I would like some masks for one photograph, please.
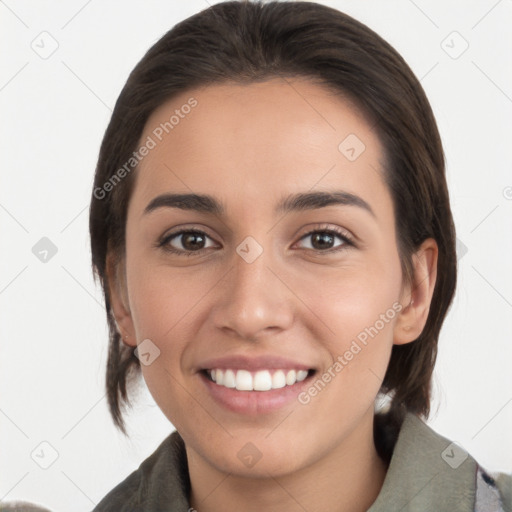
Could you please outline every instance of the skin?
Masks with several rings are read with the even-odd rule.
[[[108,262],[113,310],[125,343],[133,347],[148,338],[160,349],[160,356],[141,371],[153,398],[186,442],[192,490],[189,502],[200,512],[220,510],[325,510],[364,511],[376,500],[386,474],[386,466],[377,454],[373,439],[374,400],[382,384],[393,344],[413,343],[425,325],[435,283],[438,250],[434,239],[425,240],[414,257],[415,282],[403,282],[397,246],[392,199],[382,177],[383,148],[375,132],[351,104],[308,80],[275,80],[249,85],[224,84],[188,91],[159,107],[148,120],[141,142],[193,95],[199,103],[139,164],[136,183],[129,205],[126,229],[126,256],[119,268]],[[227,410],[211,399],[197,373],[197,365],[208,358],[230,354],[276,354],[309,364],[321,376],[349,347],[361,330],[374,324],[395,302],[403,308],[306,406],[295,400],[276,412],[248,416]],[[313,210],[275,215],[274,205],[288,193],[342,190],[359,196],[370,205],[374,215],[355,205],[333,205]],[[146,215],[143,210],[157,195],[172,192],[212,194],[226,206],[225,216],[161,207]],[[176,255],[156,246],[161,237],[184,226],[206,232],[203,254]],[[352,236],[355,244],[326,255],[306,232],[337,227]],[[337,148],[349,134],[355,134],[367,147],[352,163]],[[263,253],[249,265],[235,249],[249,235],[263,248]],[[236,454],[250,441],[263,456],[252,468],[244,466]],[[182,236],[172,239],[174,248],[187,249]],[[336,236],[329,247],[343,246],[343,240]]]

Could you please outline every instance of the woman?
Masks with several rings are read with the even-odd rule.
[[[310,2],[227,2],[216,5],[179,23],[151,48],[131,74],[119,98],[102,143],[91,202],[90,223],[93,265],[104,289],[110,332],[107,387],[111,416],[124,433],[122,409],[128,401],[127,385],[141,372],[153,398],[176,429],[142,465],[104,498],[95,510],[310,510],[378,511],[401,510],[505,510],[510,506],[510,478],[500,473],[495,480],[464,450],[435,433],[421,420],[429,415],[431,380],[440,329],[452,299],[456,282],[455,234],[444,170],[443,150],[431,108],[417,79],[395,50],[370,29],[339,11]],[[390,398],[387,410],[375,414],[375,402],[380,393]]]

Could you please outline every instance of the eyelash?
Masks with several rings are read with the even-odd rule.
[[[311,249],[306,249],[320,255],[337,253],[350,247],[355,247],[353,240],[346,232],[336,228],[325,228],[319,227],[308,232],[301,236],[300,241],[314,234],[321,233],[325,233],[339,237],[343,242],[343,244],[337,247],[325,250]],[[169,245],[169,242],[173,239],[181,235],[188,233],[202,235],[208,238],[211,238],[203,231],[195,229],[182,229],[182,230],[166,235],[157,243],[157,247],[163,248],[166,251],[172,253],[189,257],[192,256],[202,254],[210,248],[205,248],[195,251],[179,250]]]

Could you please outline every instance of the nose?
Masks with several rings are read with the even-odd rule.
[[[293,321],[293,295],[286,285],[286,279],[272,263],[265,250],[256,260],[249,262],[237,254],[234,255],[232,268],[218,285],[215,296],[215,304],[212,314],[215,327],[238,339],[243,339],[254,342],[271,333],[276,334],[289,328]]]

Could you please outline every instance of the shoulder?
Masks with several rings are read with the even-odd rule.
[[[188,511],[188,504],[189,482],[185,446],[181,436],[176,432],[172,432],[151,455],[142,462],[138,469],[133,472],[106,495],[92,512],[136,512],[148,510],[164,510],[163,506],[173,505],[173,510],[180,511]]]
[[[398,509],[413,511],[428,510],[446,510],[464,512],[510,512],[510,496],[512,481],[512,476],[501,473],[494,476],[483,469],[473,457],[460,446],[436,432],[419,417],[411,413],[407,413],[397,432],[396,437],[391,442],[391,459],[382,489],[370,512]]]

